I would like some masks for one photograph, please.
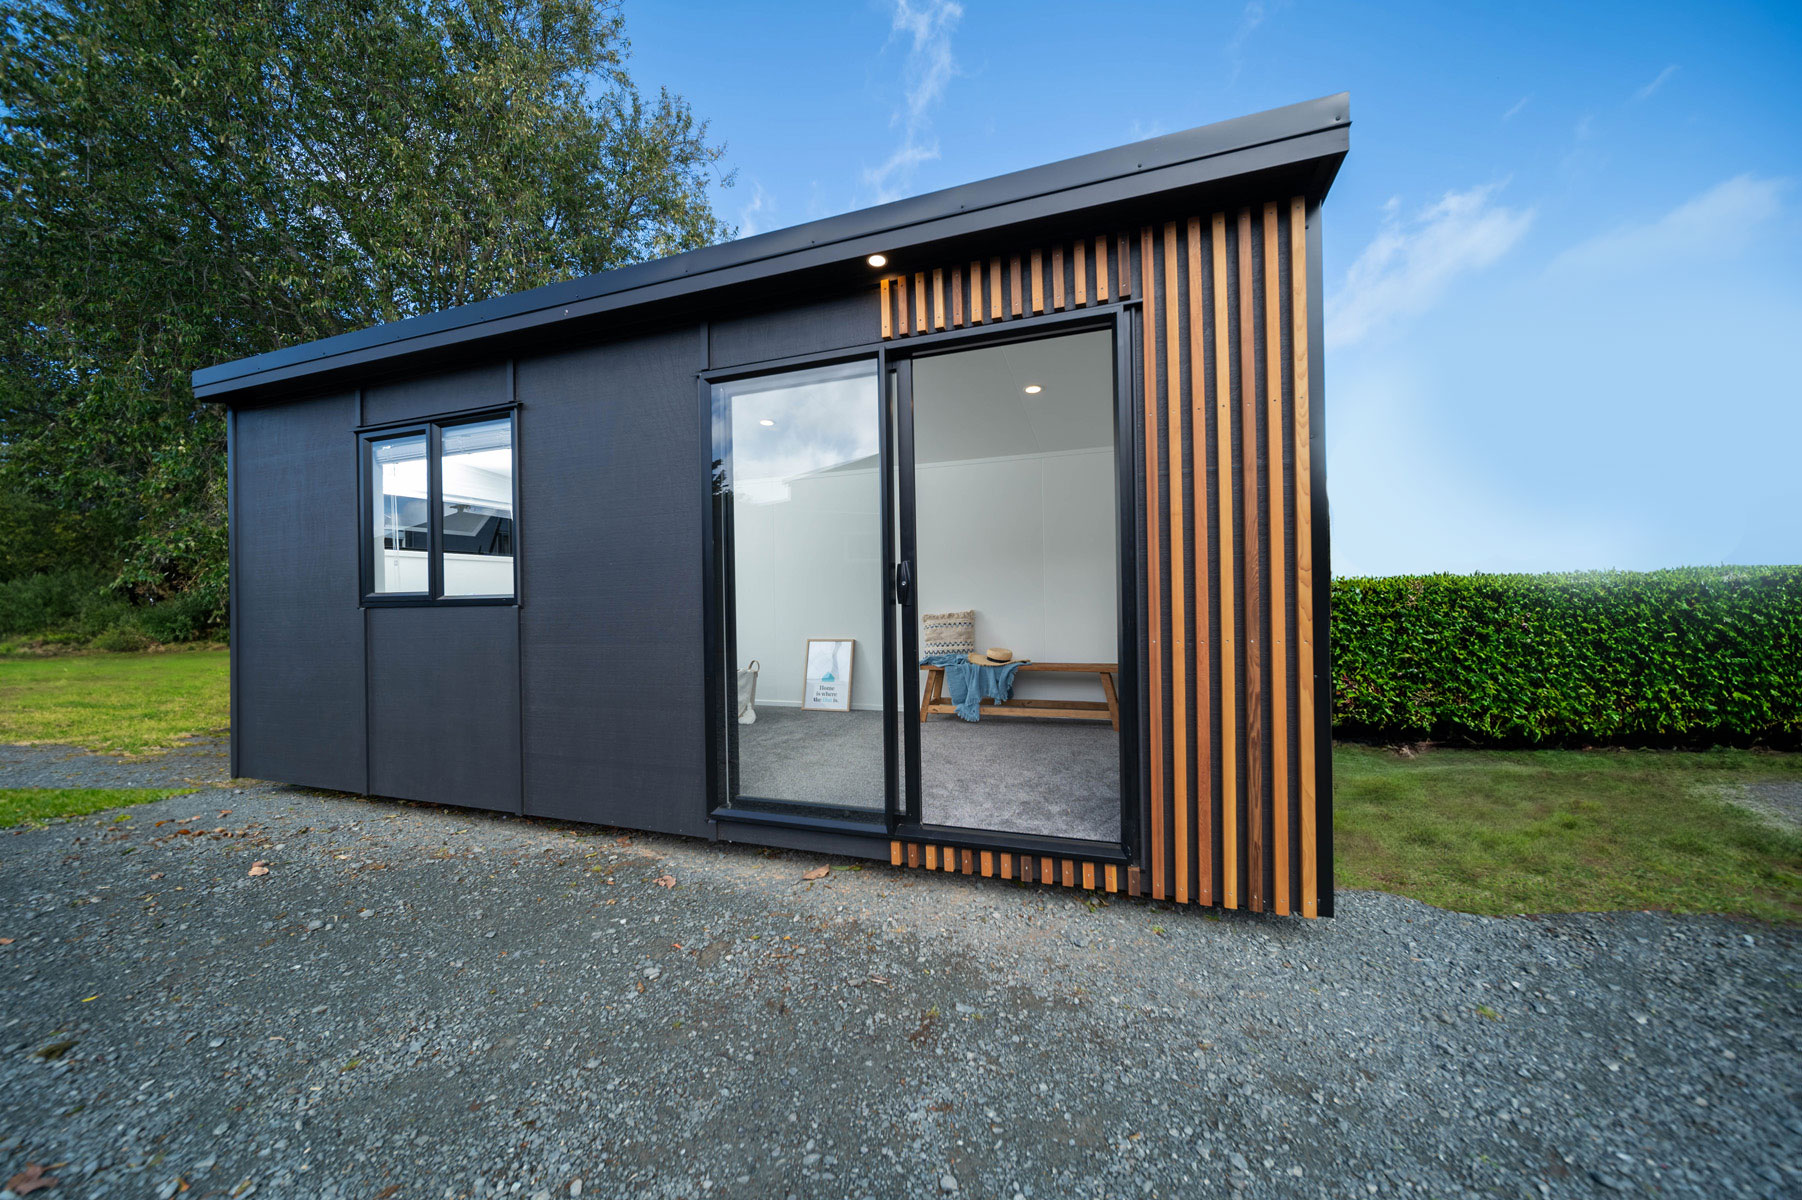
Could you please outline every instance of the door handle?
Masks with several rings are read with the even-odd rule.
[[[896,603],[905,606],[911,602],[911,592],[912,582],[911,561],[903,560],[896,565],[895,572],[895,597]]]

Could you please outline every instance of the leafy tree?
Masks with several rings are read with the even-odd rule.
[[[644,97],[627,74],[624,21],[617,4],[544,0],[0,0],[0,494],[24,495],[92,526],[85,544],[139,598],[198,591],[220,612],[225,599],[223,419],[213,406],[195,403],[187,378],[193,368],[707,244],[728,235],[707,200],[723,151],[679,96]]]

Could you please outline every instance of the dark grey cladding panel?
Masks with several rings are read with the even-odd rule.
[[[869,288],[829,300],[788,304],[753,314],[713,318],[710,327],[710,367],[717,368],[830,351],[876,341],[880,330],[879,271],[870,271]]]
[[[357,594],[356,450],[352,431],[358,423],[357,397],[350,393],[238,413],[234,439],[237,522],[233,665],[240,697],[235,737],[244,776],[357,792],[366,786],[362,615]]]
[[[372,794],[510,812],[519,812],[520,772],[518,610],[510,606],[497,607],[373,608],[368,610],[371,790]]]
[[[452,372],[438,373],[367,388],[364,395],[364,424],[376,425],[508,403],[511,399],[506,361]]]
[[[706,834],[701,531],[706,497],[696,376],[701,356],[700,330],[690,324],[666,333],[520,362],[518,366],[525,720],[526,812],[673,833]]]

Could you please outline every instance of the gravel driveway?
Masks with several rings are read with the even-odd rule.
[[[1796,931],[1720,919],[1627,914],[1496,920],[1452,914],[1380,893],[1343,894],[1335,921],[1257,919],[840,862],[824,880],[803,880],[816,858],[245,783],[33,830],[0,831],[0,1048],[0,1182],[35,1161],[61,1181],[38,1196],[443,1197],[972,1197],[1795,1196],[1802,1190],[1802,972]],[[217,746],[135,763],[42,749],[0,748],[0,784],[220,781]]]

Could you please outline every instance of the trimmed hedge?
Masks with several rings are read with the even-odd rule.
[[[1797,744],[1802,738],[1802,567],[1692,568],[1647,573],[1601,572],[1560,575],[1442,575],[1334,579],[1331,617],[1335,732],[1350,737],[1447,740],[1494,744],[1675,743]]]

